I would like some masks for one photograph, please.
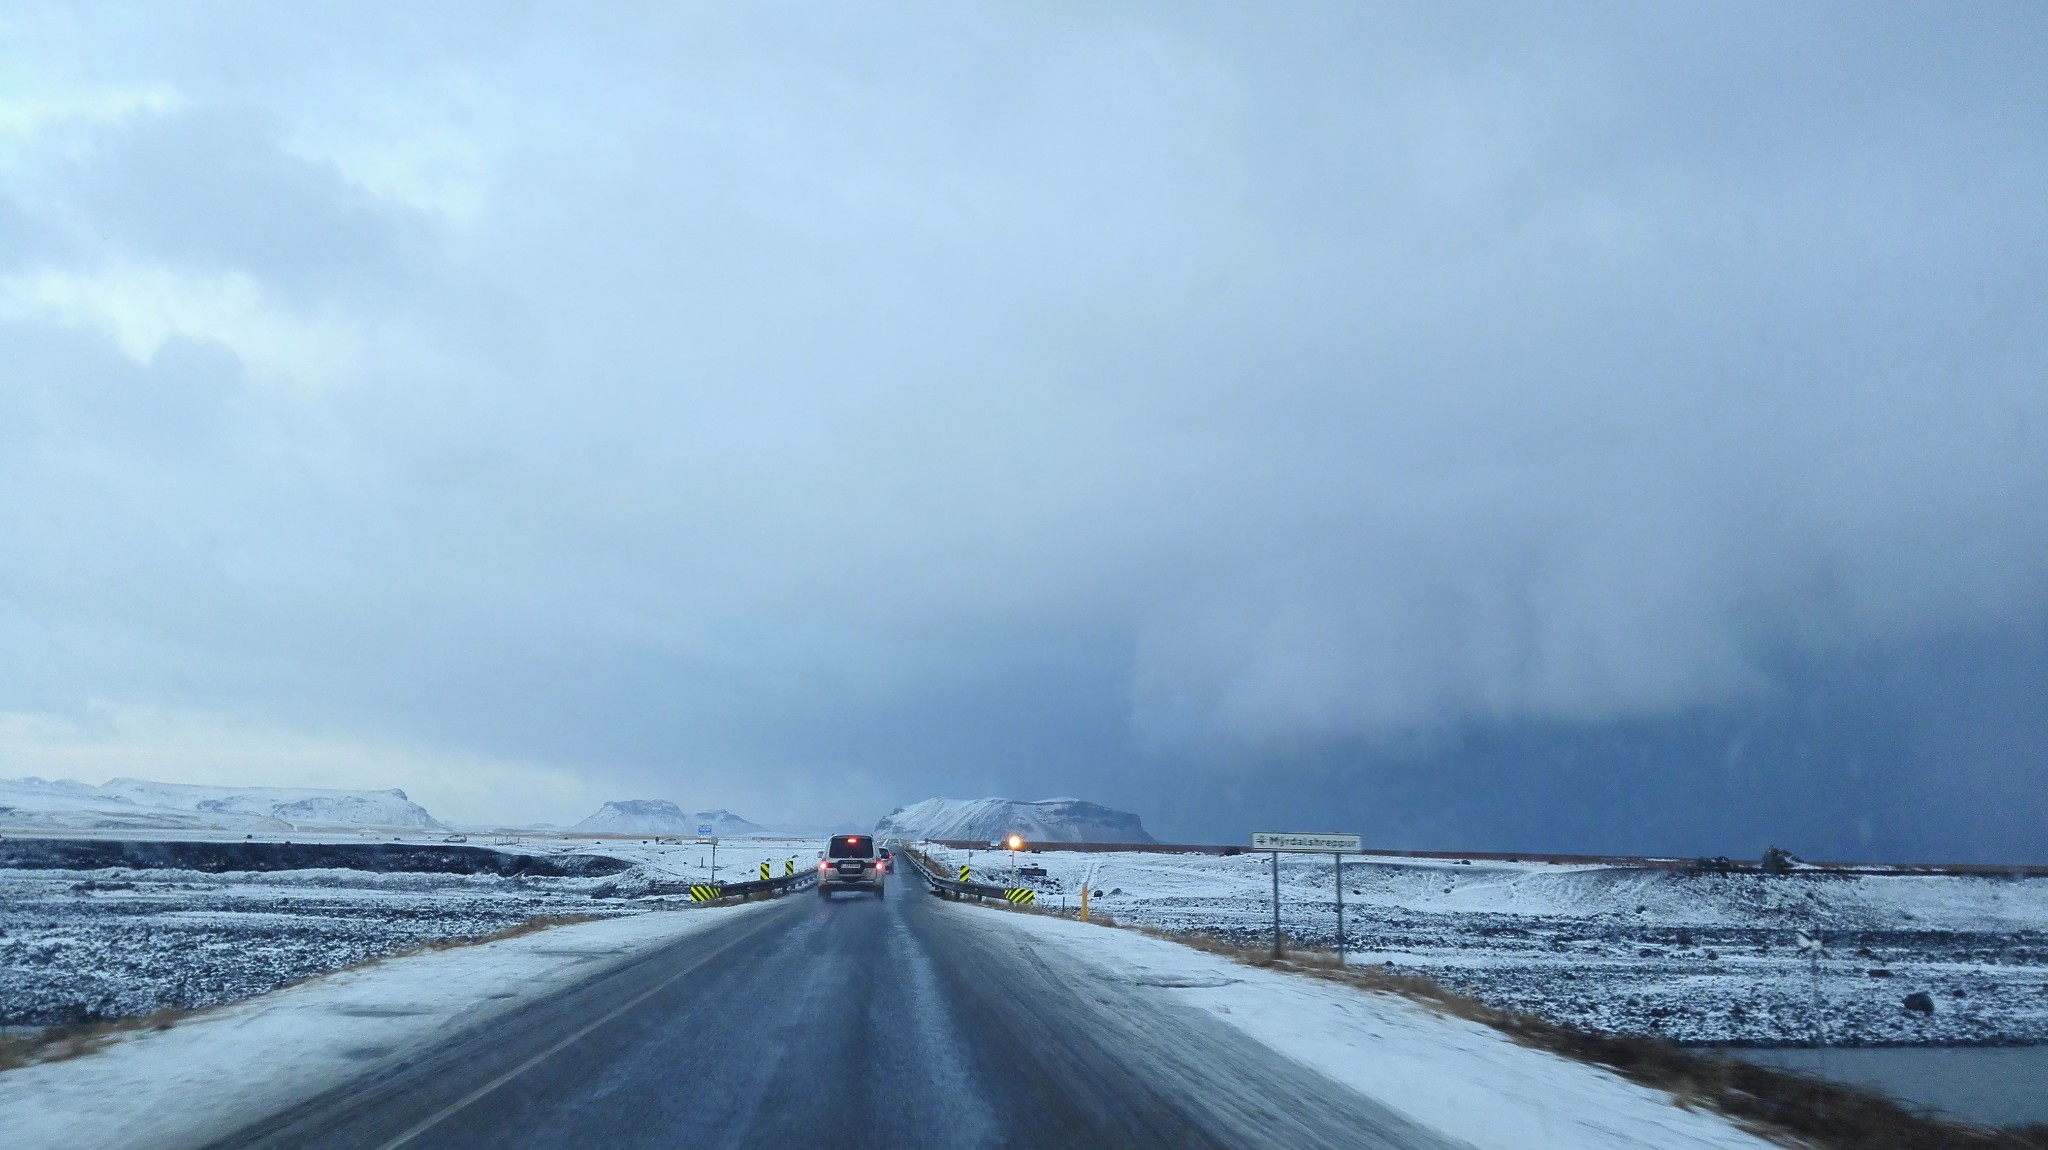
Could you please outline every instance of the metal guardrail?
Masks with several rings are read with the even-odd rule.
[[[777,895],[786,891],[803,888],[816,881],[816,870],[807,867],[792,873],[761,880],[738,882],[658,884],[648,892],[657,895],[687,894],[693,902],[707,903],[729,898],[737,898],[743,901],[760,894]]]
[[[909,859],[914,869],[930,886],[934,895],[942,897],[949,895],[955,898],[970,897],[977,899],[999,899],[1015,905],[1033,905],[1037,891],[1027,887],[1008,887],[971,881],[969,867],[960,868],[960,879],[945,878],[923,854],[905,845],[899,845],[895,852],[896,857]]]

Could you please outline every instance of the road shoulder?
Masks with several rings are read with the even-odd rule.
[[[1638,1086],[1603,1070],[1519,1045],[1488,1026],[1432,1012],[1403,998],[1253,967],[1140,933],[1053,917],[950,904],[947,908],[980,930],[1053,945],[1109,980],[1201,1010],[1253,1040],[1428,1127],[1484,1150],[1609,1150],[1655,1146],[1669,1150],[1759,1150],[1772,1145],[1715,1114],[1681,1108],[1664,1092]]]

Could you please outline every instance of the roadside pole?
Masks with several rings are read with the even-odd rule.
[[[1276,959],[1283,956],[1280,922],[1280,894],[1278,870],[1279,851],[1275,850],[1271,854],[1273,930],[1272,955]]]
[[[1345,954],[1344,903],[1344,881],[1342,877],[1342,861],[1343,855],[1341,851],[1333,853],[1336,882],[1336,949],[1340,967],[1346,965]]]

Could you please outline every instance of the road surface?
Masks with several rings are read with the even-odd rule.
[[[968,917],[1005,912],[939,902],[912,875],[898,875],[888,896],[792,894],[770,909],[684,941],[448,1041],[439,1049],[223,1139],[219,1149],[452,1150],[459,1148],[711,1148],[831,1146],[872,1150],[996,1147],[1336,1147],[1456,1150],[1450,1141],[1172,1001],[1169,991],[1143,986]]]

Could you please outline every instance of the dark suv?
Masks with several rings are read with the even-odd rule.
[[[880,855],[870,835],[837,835],[830,839],[826,855],[819,863],[818,889],[821,896],[829,899],[836,891],[853,890],[871,891],[878,897],[885,897],[886,862]]]

